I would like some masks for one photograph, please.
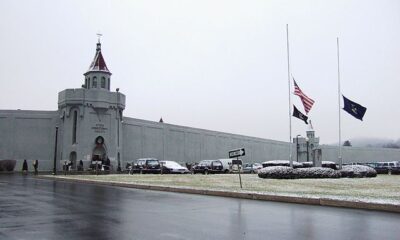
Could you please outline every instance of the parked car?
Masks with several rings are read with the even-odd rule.
[[[322,161],[321,164],[322,167],[329,168],[336,170],[338,169],[338,167],[335,162],[329,161]]]
[[[193,174],[200,173],[206,174],[213,173],[223,173],[224,171],[222,162],[218,160],[202,160],[196,165],[192,168],[192,172]]]
[[[162,173],[169,173],[173,174],[174,173],[183,174],[191,172],[187,169],[188,168],[182,166],[176,162],[175,161],[163,160],[158,161],[160,162],[162,169]]]
[[[259,170],[263,168],[262,165],[263,164],[257,163],[247,163],[243,165],[242,169],[243,173],[257,173],[258,171]]]
[[[290,166],[290,161],[288,160],[269,160],[264,162],[263,161],[262,166],[263,168],[267,167],[278,166]],[[296,161],[292,161],[292,163],[294,168],[298,168],[302,167],[302,164]]]
[[[222,164],[223,168],[223,172],[225,173],[229,173],[233,171],[232,166],[232,159],[216,159],[219,160]]]
[[[374,168],[377,172],[378,174],[382,174],[382,173],[386,174],[390,172],[389,171],[392,173],[400,173],[400,162],[396,161],[391,161],[393,162],[377,162]]]
[[[135,163],[131,165],[131,170],[130,168],[129,174],[136,173],[159,173],[161,172],[161,168],[160,164],[158,160],[154,158],[140,158],[142,159],[137,159]]]

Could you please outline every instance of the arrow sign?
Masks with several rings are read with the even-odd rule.
[[[244,156],[245,154],[245,149],[243,148],[239,148],[241,149],[237,149],[229,151],[229,158],[233,158],[241,156]]]

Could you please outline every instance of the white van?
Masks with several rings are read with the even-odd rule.
[[[220,161],[221,161],[221,162],[223,166],[223,171],[224,173],[228,173],[232,172],[232,159],[216,159]]]

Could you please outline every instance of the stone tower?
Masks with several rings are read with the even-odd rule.
[[[319,146],[319,137],[316,138],[315,136],[315,132],[312,125],[311,120],[309,122],[309,126],[307,132],[306,130],[306,134],[308,139],[310,152],[311,152]]]
[[[296,146],[295,151],[295,159],[299,161],[299,162],[312,161],[314,160],[314,150],[318,148],[319,144],[319,137],[315,137],[315,132],[311,123],[311,121],[309,121],[308,128],[306,131],[306,136],[308,137],[302,137],[299,135],[295,138],[293,138],[293,142]]]
[[[108,68],[102,54],[100,40],[96,46],[96,51],[95,56],[86,73],[84,73],[85,79],[82,88],[74,89],[69,89],[59,92],[58,99],[58,109],[60,116],[59,126],[60,132],[60,147],[61,161],[69,160],[73,163],[73,167],[76,167],[79,160],[83,160],[85,169],[94,161],[101,161],[110,160],[115,169],[120,164],[122,157],[122,121],[123,111],[125,107],[125,95],[119,92],[118,87],[115,93],[110,91],[111,81],[111,73]]]

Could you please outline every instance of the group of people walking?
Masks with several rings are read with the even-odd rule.
[[[28,164],[26,159],[25,158],[22,166],[22,172],[23,174],[27,174],[28,172]],[[35,175],[39,174],[38,173],[38,164],[39,164],[38,160],[34,160],[32,164],[33,164],[34,172]]]

